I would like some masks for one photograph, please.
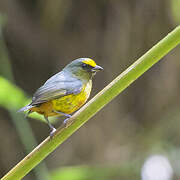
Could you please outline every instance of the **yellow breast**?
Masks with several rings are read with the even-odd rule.
[[[57,111],[64,112],[62,113],[70,114],[79,109],[87,100],[89,98],[92,86],[92,81],[90,81],[85,85],[84,86],[82,90],[79,94],[73,94],[62,97],[58,99],[52,100],[52,108]]]

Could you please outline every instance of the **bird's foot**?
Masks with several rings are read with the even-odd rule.
[[[72,116],[70,114],[69,117],[64,120],[63,123],[65,126],[66,127],[68,127],[69,126],[71,122],[70,119]]]
[[[54,128],[51,128],[50,137],[51,139],[53,137],[55,132],[56,132],[56,128],[52,127]]]
[[[69,119],[70,118],[66,118],[63,122],[64,124],[68,124],[67,123]]]
[[[63,122],[63,125],[66,127],[68,127],[70,123],[69,120],[72,116],[72,115],[64,113],[59,111],[53,110],[54,112],[64,116],[67,117]]]

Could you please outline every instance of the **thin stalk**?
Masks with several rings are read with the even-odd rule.
[[[116,78],[84,106],[77,112],[72,116],[71,121],[68,127],[60,127],[57,131],[52,139],[48,137],[20,162],[1,179],[3,180],[14,180],[23,178],[26,174],[30,171],[45,158],[61,144],[71,135],[100,110],[101,109],[125,89],[146,71],[156,63],[171,50],[177,46],[180,42],[180,25],[176,28],[157,44],[141,57],[133,64]]]

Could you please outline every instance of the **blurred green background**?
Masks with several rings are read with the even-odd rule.
[[[180,0],[101,0],[97,1],[87,0],[74,1],[70,0],[31,0],[27,1],[19,0],[0,0],[0,6],[0,178],[39,143],[48,136],[49,132],[48,126],[41,121],[39,117],[25,119],[23,114],[18,114],[16,111],[25,104],[39,86],[43,84],[49,77],[58,72],[69,62],[80,57],[91,57],[105,69],[96,76],[91,97],[104,87],[120,73],[180,23]],[[180,179],[180,104],[179,100],[180,86],[180,47],[178,47],[146,73],[112,102],[102,110],[35,169],[26,176],[25,180],[100,180],[118,179],[125,180],[135,179],[152,180],[161,180]],[[56,128],[62,122],[62,118],[55,124]]]

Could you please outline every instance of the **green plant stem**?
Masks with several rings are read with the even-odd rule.
[[[24,120],[24,115],[22,114],[17,114],[17,111],[13,110],[8,111],[10,112],[11,118],[16,128],[19,135],[19,137],[26,150],[27,153],[29,153],[33,148],[37,146],[37,143],[31,128],[28,121],[26,120]],[[41,163],[33,169],[35,175],[37,180],[51,180],[50,175],[46,166],[45,162],[43,162]]]
[[[177,46],[180,42],[180,26],[179,26],[170,33],[162,40],[152,48],[127,69],[122,73],[107,86],[77,112],[72,116],[71,121],[72,123],[67,126],[69,127],[60,127],[57,131],[52,139],[47,138],[20,162],[1,179],[4,180],[12,180],[21,179],[39,163],[68,138],[70,135],[78,129],[94,115],[108,103],[133,82],[146,71],[156,63],[171,50]]]

